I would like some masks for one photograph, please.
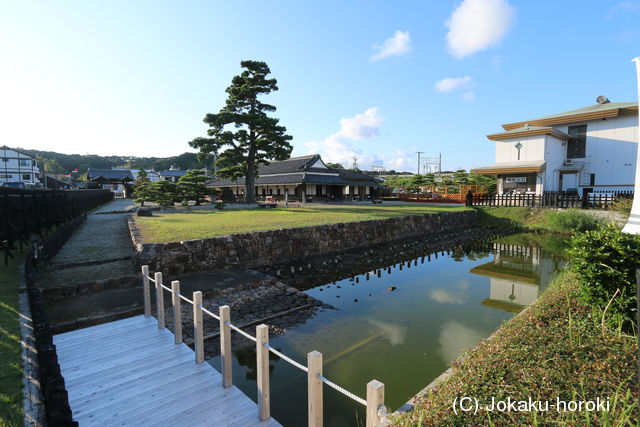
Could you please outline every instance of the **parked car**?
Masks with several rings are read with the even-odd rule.
[[[7,188],[5,187],[15,188],[26,189],[26,186],[24,182],[3,182],[1,186]]]

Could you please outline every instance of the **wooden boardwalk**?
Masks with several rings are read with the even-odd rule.
[[[259,422],[257,404],[235,387],[222,388],[222,375],[207,363],[196,364],[194,352],[184,344],[174,345],[174,334],[166,329],[158,330],[156,319],[140,315],[122,320],[53,336],[74,419],[82,426],[98,425],[103,426],[141,426],[152,425],[173,426],[280,426],[273,418],[263,422]]]

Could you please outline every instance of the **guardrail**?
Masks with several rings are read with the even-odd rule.
[[[173,312],[173,324],[175,344],[182,344],[182,301],[192,305],[193,315],[195,363],[204,363],[204,332],[203,313],[219,321],[222,386],[226,388],[233,385],[232,374],[231,330],[256,343],[258,406],[258,418],[262,421],[268,420],[270,416],[269,351],[299,369],[307,373],[308,381],[308,426],[319,427],[323,425],[323,383],[366,407],[366,427],[374,427],[386,420],[387,410],[384,404],[384,384],[376,380],[367,383],[367,395],[364,399],[339,386],[322,375],[323,364],[322,353],[314,350],[307,354],[307,367],[292,359],[269,345],[268,326],[263,324],[257,326],[255,338],[230,322],[230,307],[226,305],[220,307],[217,315],[202,306],[202,291],[193,292],[192,301],[180,293],[180,281],[171,281],[171,287],[164,285],[162,272],[155,272],[153,279],[149,274],[149,268],[145,264],[142,268],[142,280],[145,317],[151,317],[151,295],[150,282],[154,282],[156,295],[156,316],[159,330],[165,328],[164,290],[171,294]]]

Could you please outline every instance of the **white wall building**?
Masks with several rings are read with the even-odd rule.
[[[472,169],[474,173],[498,176],[498,194],[515,193],[541,194],[545,191],[575,191],[582,195],[591,192],[632,191],[634,187],[638,134],[638,106],[637,102],[613,103],[600,96],[597,104],[579,109],[527,121],[503,124],[504,132],[486,136],[496,143],[496,164]]]
[[[0,184],[7,182],[22,182],[28,187],[32,187],[40,183],[40,175],[39,162],[33,157],[27,154],[11,148],[4,146],[0,148]]]

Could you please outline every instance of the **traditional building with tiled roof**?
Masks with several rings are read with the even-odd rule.
[[[371,197],[380,186],[379,182],[373,177],[358,171],[330,168],[322,160],[319,154],[300,156],[281,161],[274,161],[268,164],[259,166],[259,175],[255,182],[255,192],[257,199],[263,199],[283,200],[287,194],[288,200],[325,201],[352,200],[363,200]],[[237,198],[243,199],[245,188],[245,177],[236,180],[220,179],[212,179],[208,185],[219,190],[230,189]]]
[[[626,191],[633,190],[636,166],[637,144],[639,136],[638,125],[638,104],[634,102],[610,102],[605,96],[599,96],[596,104],[578,109],[525,121],[503,124],[503,132],[487,135],[488,139],[496,143],[496,164],[475,168],[471,172],[498,177],[498,194],[513,193],[540,194],[544,191],[564,191],[580,193]]]

